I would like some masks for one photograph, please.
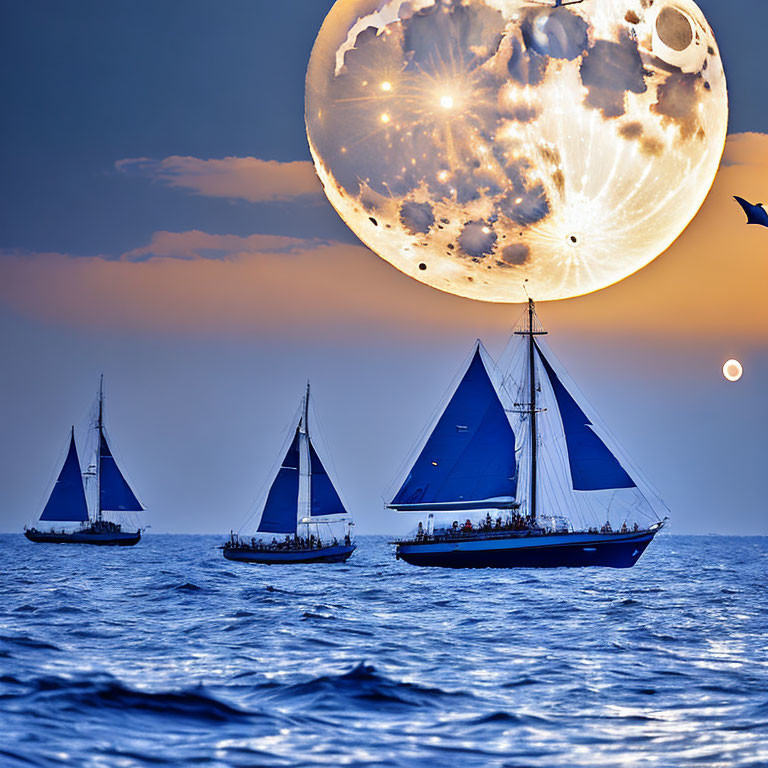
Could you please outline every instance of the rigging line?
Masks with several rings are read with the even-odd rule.
[[[649,517],[648,512],[642,510],[643,505],[653,512],[653,505],[644,495],[640,488],[625,489],[631,493],[632,503],[623,500],[627,494],[619,493],[619,489],[611,489],[611,494],[606,502],[604,495],[598,492],[590,492],[580,493],[571,489],[572,482],[565,490],[574,512],[581,517],[583,525],[603,524],[608,519],[612,518],[615,524],[622,514],[628,516],[633,513],[645,517]],[[562,468],[566,478],[570,481],[569,458],[563,429],[557,429],[557,438],[553,438],[553,448],[558,454],[563,464]],[[553,397],[550,386],[546,390],[547,397]],[[561,418],[558,426],[563,427]]]
[[[323,465],[331,483],[347,513],[350,514],[350,507],[344,495],[340,490],[338,479],[339,476],[335,464],[333,454],[327,441],[325,435],[325,430],[319,416],[319,412],[314,403],[315,395],[310,403],[311,417],[314,423],[313,432],[313,436],[319,436],[319,441],[309,440],[310,444],[313,445]],[[317,450],[319,444],[321,451]]]
[[[284,436],[279,453],[273,462],[265,479],[260,487],[257,495],[242,518],[241,523],[237,530],[238,535],[248,526],[255,517],[263,512],[263,507],[272,484],[276,478],[283,461],[294,438],[301,411],[301,405],[296,410],[290,423],[283,431]]]
[[[659,493],[645,475],[634,463],[598,413],[588,400],[562,364],[546,343],[542,341],[542,351],[565,388],[576,402],[592,424],[592,429],[598,438],[602,441],[635,483],[638,490],[660,520],[661,516],[657,513],[654,505],[658,504],[665,512],[669,512]]]

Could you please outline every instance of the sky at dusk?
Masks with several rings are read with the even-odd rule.
[[[260,491],[309,378],[341,490],[363,534],[403,531],[415,521],[384,510],[382,497],[475,339],[481,337],[493,356],[500,355],[523,307],[480,303],[444,294],[411,280],[365,249],[326,202],[310,161],[303,122],[305,70],[315,35],[332,3],[319,0],[206,0],[81,0],[77,3],[0,0],[0,351],[0,427],[0,531],[18,531],[39,514],[73,422],[82,431],[103,371],[107,389],[108,422],[120,457],[147,511],[152,532],[225,532],[239,526]],[[698,0],[719,42],[728,81],[731,115],[725,155],[711,194],[690,226],[669,250],[630,279],[588,296],[538,305],[550,345],[626,450],[659,490],[669,508],[673,533],[768,534],[763,465],[768,457],[768,229],[747,226],[732,194],[757,202],[768,199],[768,92],[763,75],[768,6],[763,0]],[[719,369],[730,356],[742,360],[746,375],[736,385],[725,382]]]

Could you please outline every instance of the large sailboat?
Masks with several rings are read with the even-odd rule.
[[[388,508],[425,515],[413,537],[395,541],[398,558],[415,565],[463,568],[562,567],[599,566],[631,568],[664,524],[666,508],[650,485],[634,467],[578,392],[543,340],[545,334],[531,300],[525,315],[515,331],[505,355],[507,363],[504,376],[478,340],[438,418],[419,447]],[[448,515],[446,524],[435,521]]]
[[[288,447],[261,506],[256,534],[249,539],[232,533],[222,548],[224,557],[233,561],[268,564],[311,563],[330,563],[345,562],[356,548],[351,537],[352,521],[319,455],[310,433],[310,389],[308,383],[295,428],[291,429]],[[344,525],[343,531],[334,536],[334,527]]]
[[[109,445],[104,424],[103,376],[100,382],[97,419],[95,426],[97,444],[94,453],[94,460],[85,473],[81,471],[73,427],[70,434],[68,451],[56,482],[36,526],[24,530],[25,536],[31,541],[38,543],[74,543],[100,545],[129,546],[137,544],[141,537],[141,529],[124,531],[121,524],[108,518],[112,513],[139,512],[145,509],[127,482],[116,462]],[[96,485],[91,512],[86,497],[86,487]]]

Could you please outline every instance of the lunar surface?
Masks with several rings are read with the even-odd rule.
[[[728,110],[725,78],[716,42],[703,14],[692,0],[589,0],[565,6],[531,0],[338,0],[325,20],[313,50],[307,75],[306,120],[311,153],[327,196],[344,221],[369,248],[407,274],[440,290],[475,299],[498,302],[558,299],[590,292],[617,282],[649,263],[675,240],[697,212],[713,182],[725,143]]]

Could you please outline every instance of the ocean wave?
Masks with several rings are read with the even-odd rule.
[[[160,588],[166,590],[172,590],[180,592],[200,592],[205,589],[191,582],[185,582],[180,584],[168,584]]]
[[[6,644],[34,650],[59,651],[58,647],[48,642],[35,638],[24,635],[18,635],[14,636],[6,635],[0,635],[0,644]]]
[[[449,700],[467,697],[467,693],[446,691],[439,688],[422,686],[415,683],[396,681],[378,673],[374,666],[361,662],[349,671],[338,675],[324,675],[305,682],[283,686],[273,694],[273,698],[289,704],[322,709],[351,706],[368,709],[397,707],[410,708],[437,707]]]
[[[17,685],[24,687],[25,691],[16,694],[16,699],[23,699],[36,706],[44,702],[47,711],[61,708],[71,712],[83,714],[95,710],[115,710],[123,714],[138,713],[161,715],[166,718],[178,718],[216,722],[251,719],[257,714],[246,711],[215,697],[201,686],[179,691],[151,691],[136,689],[125,685],[117,679],[102,675],[94,680],[81,680],[53,676],[37,678],[29,681],[16,681]]]
[[[765,587],[765,560],[747,555],[751,548],[768,550],[768,541],[660,537],[632,571],[448,572],[415,568],[395,561],[385,539],[364,539],[349,568],[330,566],[264,568],[231,566],[213,546],[219,538],[148,536],[134,549],[112,552],[39,547],[20,537],[0,537],[3,562],[24,564],[21,572],[9,569],[0,584],[0,768],[84,766],[217,766],[431,768],[615,768],[628,764],[688,767],[718,762],[731,768],[756,768],[768,752],[768,698],[765,692],[764,643],[768,606],[757,598]],[[699,566],[706,562],[727,564],[705,572]]]

